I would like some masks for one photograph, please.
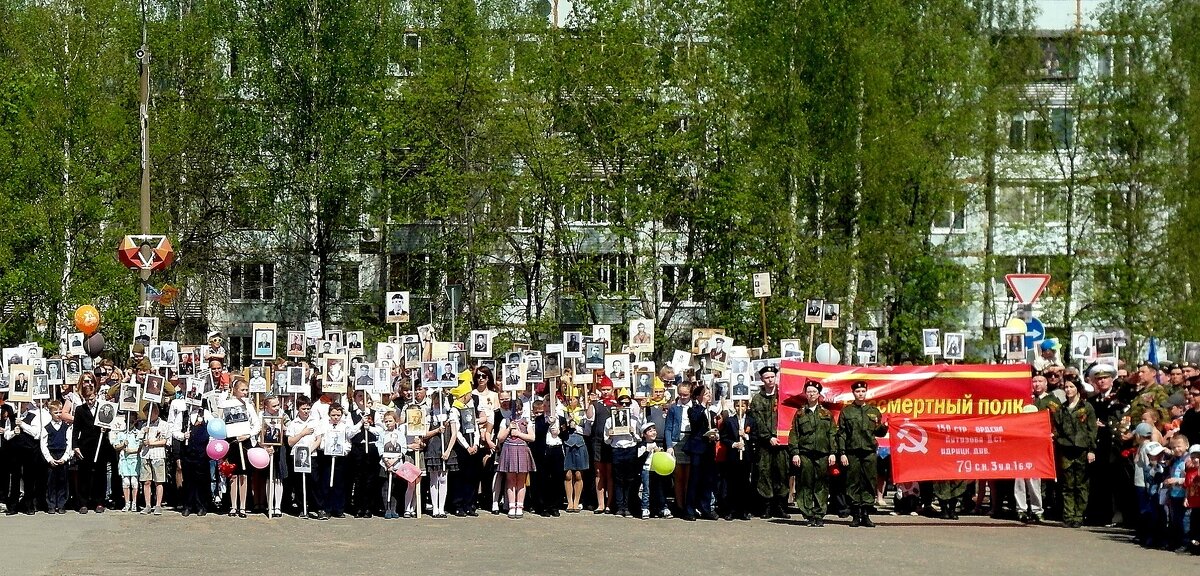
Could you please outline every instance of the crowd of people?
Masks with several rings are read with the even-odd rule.
[[[1033,523],[1054,519],[1068,527],[1121,525],[1132,529],[1136,541],[1144,546],[1196,552],[1198,538],[1191,511],[1200,506],[1200,486],[1196,482],[1200,435],[1200,374],[1194,366],[1141,364],[1131,374],[1121,365],[1093,364],[1084,375],[1044,354],[1032,372],[1030,406],[1050,412],[1058,471],[1057,481],[1035,479],[890,483],[888,450],[877,441],[887,434],[886,418],[867,399],[868,383],[854,382],[852,403],[829,406],[818,381],[805,382],[803,405],[790,423],[778,423],[778,368],[768,363],[757,372],[760,382],[749,400],[722,398],[693,369],[677,375],[669,364],[657,370],[648,396],[634,398],[598,370],[592,386],[547,381],[520,392],[501,391],[490,366],[469,366],[451,388],[423,386],[402,369],[393,370],[390,393],[350,388],[343,394],[324,393],[317,368],[309,369],[308,394],[250,394],[246,376],[227,370],[219,334],[205,356],[214,388],[201,398],[187,396],[184,383],[167,373],[161,402],[143,402],[107,427],[100,403],[117,399],[125,382],[143,383],[154,371],[139,342],[123,368],[105,359],[45,402],[0,403],[0,472],[7,514],[123,511],[162,515],[165,505],[182,514],[291,515],[321,520],[346,516],[394,518],[503,515],[519,520],[528,512],[544,516],[588,512],[638,518],[722,519],[789,518],[820,528],[830,513],[848,519],[851,527],[873,527],[872,513],[921,514],[953,520],[960,514],[985,514]],[[214,421],[240,424],[218,455],[212,452]],[[778,428],[790,429],[787,442],[777,440]]]

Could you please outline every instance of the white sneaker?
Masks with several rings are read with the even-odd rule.
[[[153,515],[160,516],[162,515],[161,506],[157,506],[153,508],[152,513]]]
[[[662,518],[666,519],[670,519],[674,517],[673,516],[671,512],[668,508],[664,508],[662,511]]]
[[[650,517],[650,513],[648,509],[643,509],[641,517],[643,519],[649,519]]]
[[[150,514],[152,510],[152,507],[148,506],[141,510],[141,514],[146,515]]]

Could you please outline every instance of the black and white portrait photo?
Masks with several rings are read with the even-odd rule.
[[[303,357],[306,355],[305,336],[303,331],[288,331],[288,343],[286,351],[286,356],[291,357]]]
[[[840,304],[828,302],[824,304],[824,312],[821,323],[822,328],[831,329],[837,329],[840,325]]]
[[[143,399],[149,402],[158,403],[162,402],[162,398],[164,382],[164,377],[154,374],[146,374],[144,385]]]
[[[293,448],[294,464],[293,468],[295,472],[304,474],[311,473],[311,452],[310,447],[298,444]]]
[[[575,331],[563,332],[563,352],[565,357],[574,358],[583,356],[582,333]]]
[[[944,337],[943,358],[947,360],[953,360],[960,361],[964,359],[964,343],[965,335],[962,333],[946,333]]]
[[[141,390],[138,384],[133,382],[129,382],[121,385],[119,399],[119,409],[123,412],[137,412],[139,407],[140,395]]]
[[[470,332],[470,357],[475,358],[486,358],[492,355],[491,331],[487,330],[474,330]]]
[[[805,313],[805,324],[821,324],[823,317],[824,301],[821,299],[808,299],[806,304]]]
[[[526,389],[523,367],[521,363],[506,363],[503,367],[502,391],[517,392],[522,391]]]
[[[405,291],[399,292],[387,292],[385,295],[385,314],[387,323],[403,323],[408,322],[410,317],[409,296],[409,292]]]
[[[585,345],[585,364],[587,369],[598,369],[604,367],[604,344],[601,342],[590,342]]]
[[[611,410],[611,425],[612,427],[611,434],[615,436],[618,435],[630,434],[630,408],[615,408]]]
[[[1074,360],[1085,360],[1091,357],[1092,353],[1092,332],[1075,332],[1072,337],[1071,355]]]
[[[940,329],[922,329],[923,354],[929,356],[941,355],[940,336]]]

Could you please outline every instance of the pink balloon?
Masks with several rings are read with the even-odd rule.
[[[229,448],[228,442],[224,440],[213,439],[208,442],[206,452],[210,459],[215,460],[220,460],[228,454]]]
[[[257,469],[264,469],[270,464],[270,456],[264,448],[260,447],[255,447],[246,452],[247,458],[251,466]]]

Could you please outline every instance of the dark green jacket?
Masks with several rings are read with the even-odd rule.
[[[1074,409],[1065,404],[1051,409],[1052,413],[1051,423],[1056,446],[1068,448],[1080,448],[1092,452],[1096,451],[1097,421],[1095,412],[1090,403],[1080,400]]]
[[[777,436],[777,425],[778,389],[777,387],[775,395],[769,397],[759,392],[752,397],[748,408],[748,413],[757,425],[752,429],[752,441],[755,445],[763,447],[769,446],[770,438]]]
[[[878,445],[876,438],[886,436],[888,431],[887,426],[882,423],[882,414],[876,406],[865,403],[861,405],[852,403],[844,407],[839,418],[836,441],[836,453],[843,454],[850,452],[874,452]]]
[[[805,454],[810,456],[833,454],[836,446],[836,430],[831,412],[822,406],[818,406],[816,410],[809,412],[807,408],[801,408],[796,412],[792,422],[789,438],[789,455],[794,456]]]

